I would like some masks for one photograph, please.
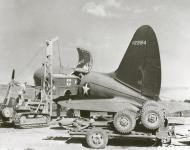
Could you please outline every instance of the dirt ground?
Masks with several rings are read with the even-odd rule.
[[[84,150],[89,149],[87,145],[86,144],[85,139],[81,138],[69,139],[69,137],[68,132],[57,126],[52,126],[44,128],[24,129],[4,128],[0,128],[0,150],[81,150],[79,149]],[[166,148],[164,147],[157,147],[151,146],[153,143],[153,141],[147,140],[118,140],[114,139],[116,140],[110,140],[107,147],[104,149],[115,150],[125,149],[130,150],[148,150],[146,149],[153,150],[186,150],[190,149],[190,141],[186,140],[185,142],[179,143],[175,141],[174,142],[175,146],[171,146]],[[179,127],[182,133],[184,128],[185,130],[190,127],[188,126],[186,127]]]

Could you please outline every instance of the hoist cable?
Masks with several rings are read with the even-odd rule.
[[[32,58],[28,61],[29,62],[25,64],[27,65],[24,65],[24,66],[19,72],[17,75],[18,78],[28,67],[35,59],[42,51],[43,50],[39,50],[32,56],[34,57],[30,57]]]

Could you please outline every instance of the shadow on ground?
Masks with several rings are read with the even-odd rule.
[[[108,143],[108,146],[122,146],[129,147],[127,146],[143,147],[147,147],[151,146],[150,147],[154,145],[155,143],[155,141],[148,139],[110,139]],[[82,144],[82,146],[87,147],[89,146],[87,144],[85,138],[78,138],[74,137],[76,138],[66,137],[48,137],[45,139],[43,140],[64,140],[66,144]]]
[[[62,127],[52,127],[49,129],[58,130],[62,130],[66,131],[67,130]]]

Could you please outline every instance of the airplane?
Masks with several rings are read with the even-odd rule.
[[[52,77],[53,77],[54,99],[60,105],[75,110],[80,110],[82,116],[87,117],[90,112],[105,112],[114,114],[113,122],[114,126],[118,132],[126,134],[134,129],[139,120],[147,129],[152,130],[158,129],[165,117],[165,110],[170,111],[178,111],[185,109],[189,109],[190,107],[186,105],[176,107],[176,104],[164,103],[159,99],[161,84],[161,64],[159,48],[155,32],[149,25],[143,25],[137,29],[130,43],[118,68],[114,72],[108,73],[100,73],[91,71],[93,59],[90,52],[84,49],[78,48],[77,49],[79,56],[79,62],[76,68],[71,69],[70,73],[66,72],[62,68],[60,74],[60,69],[54,67]],[[35,86],[41,86],[44,74],[44,68],[39,68],[34,74]],[[177,108],[174,110],[167,109],[171,106]]]

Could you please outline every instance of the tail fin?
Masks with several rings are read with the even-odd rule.
[[[146,25],[144,25],[137,29],[121,62],[118,68],[115,72],[115,78],[124,84],[140,92],[141,92],[142,95],[150,97],[156,99],[158,99],[160,91],[161,81],[161,69],[160,56],[158,44],[156,36],[153,30],[150,26]]]

